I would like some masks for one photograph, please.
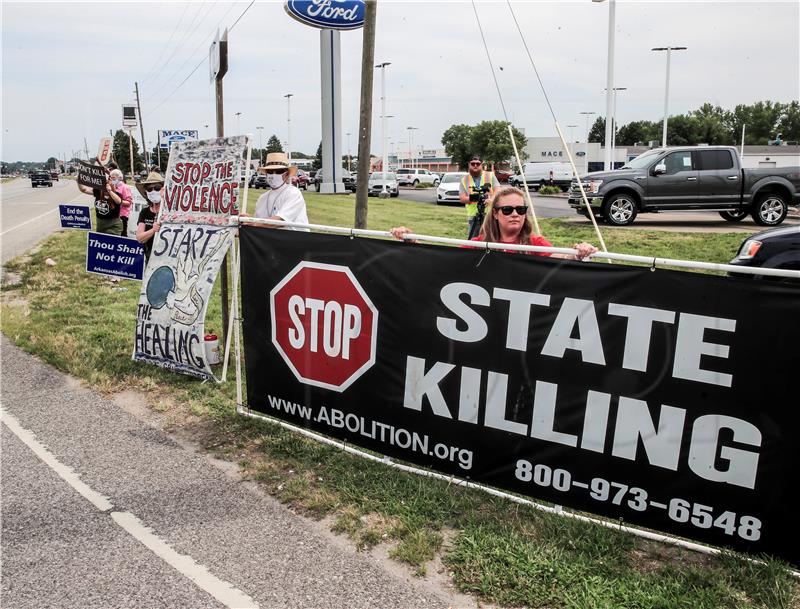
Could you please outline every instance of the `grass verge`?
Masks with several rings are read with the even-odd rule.
[[[236,416],[234,383],[222,385],[205,384],[130,360],[139,283],[126,281],[115,284],[84,272],[85,233],[64,232],[51,237],[36,253],[7,265],[18,283],[3,290],[1,330],[21,347],[107,395],[123,389],[144,391],[151,407],[166,416],[167,426],[188,436],[216,455],[239,463],[242,474],[297,511],[314,518],[329,518],[334,531],[350,537],[360,550],[387,543],[390,555],[422,577],[438,555],[458,589],[503,606],[565,608],[784,609],[798,606],[797,586],[782,563],[765,557],[765,565],[752,564],[734,553],[711,557],[641,540],[614,530],[564,519],[442,482],[401,473],[303,438],[272,424]],[[742,236],[729,234],[685,234],[605,229],[604,234],[611,251],[722,262],[729,260]],[[384,229],[403,224],[425,234],[464,237],[464,209],[380,199],[369,201],[370,229]],[[328,196],[306,193],[311,223],[352,226],[355,199],[352,195]],[[544,234],[558,246],[592,238],[591,229],[574,227],[557,220],[544,220]],[[207,328],[219,328],[220,303],[217,295],[210,301]],[[54,268],[43,263],[48,256],[58,262]],[[251,208],[260,193],[250,192]]]

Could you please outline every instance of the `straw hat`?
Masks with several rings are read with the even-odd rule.
[[[281,152],[273,152],[267,154],[265,167],[261,168],[265,170],[276,169],[282,169],[287,170],[289,167],[287,154]]]
[[[134,184],[139,192],[146,200],[147,194],[144,187],[148,185],[159,184],[163,186],[164,182],[164,177],[160,174],[156,172],[150,172],[144,181]]]

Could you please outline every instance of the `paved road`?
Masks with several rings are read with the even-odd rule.
[[[0,185],[0,237],[2,244],[0,251],[0,261],[4,264],[9,260],[27,251],[42,239],[61,226],[57,212],[59,204],[74,203],[91,204],[91,197],[79,192],[74,180],[61,180],[54,182],[52,188],[44,187],[32,188],[28,178],[19,178]]]
[[[566,201],[555,197],[541,197],[531,193],[538,216],[544,218],[550,218],[570,216],[575,215],[574,211],[567,205]],[[405,187],[400,189],[399,199],[432,204],[436,204],[436,189],[421,189],[419,190]]]
[[[398,574],[399,570],[334,540],[323,528],[297,516],[255,487],[242,483],[229,466],[227,471],[126,411],[17,349],[1,338],[3,391],[2,438],[2,605],[9,609],[68,607],[214,608],[218,607],[307,608],[386,608],[472,606],[476,604],[431,589],[417,578]]]

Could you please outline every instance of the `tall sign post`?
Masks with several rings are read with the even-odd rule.
[[[141,112],[138,86],[138,82],[135,82],[135,86],[136,102],[139,120],[139,125],[141,132],[143,155],[145,162],[145,168],[149,171],[150,160],[149,159],[149,155],[146,144],[144,132],[142,116]]]
[[[136,112],[136,105],[132,104],[125,104],[123,107],[123,116],[122,125],[128,135],[129,143],[130,174],[133,181],[135,174],[135,168],[132,143],[132,132],[138,124]]]
[[[320,185],[320,192],[330,194],[346,192],[342,179],[341,160],[342,139],[341,116],[341,58],[340,31],[360,28],[364,25],[365,11],[365,0],[339,0],[335,3],[323,2],[316,0],[286,0],[284,7],[289,16],[302,23],[320,29],[321,95],[323,180]]]
[[[228,31],[226,27],[221,39],[218,34],[210,49],[209,56],[210,80],[215,83],[216,111],[216,134],[218,138],[224,137],[223,79],[228,69]],[[229,311],[228,306],[228,258],[227,253],[221,265],[220,279],[221,285],[222,315],[223,327],[228,328]]]
[[[376,8],[376,0],[367,0],[362,45],[362,62],[360,112],[356,199],[354,223],[355,228],[367,228],[369,182],[369,173],[371,156],[370,151],[372,120],[372,101],[373,87]]]

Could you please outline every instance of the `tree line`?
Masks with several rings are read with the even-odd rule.
[[[702,105],[698,110],[669,117],[667,139],[669,145],[694,145],[702,143],[713,145],[739,145],[741,141],[742,127],[745,126],[745,145],[767,145],[776,141],[779,135],[782,142],[800,141],[800,102],[794,101],[788,103],[760,101],[750,105],[741,104],[730,110],[708,103]],[[661,141],[663,132],[663,119],[653,121],[639,120],[619,126],[616,135],[616,146],[631,146],[638,143],[646,144],[651,141]],[[605,117],[598,117],[589,132],[589,141],[605,144]]]

